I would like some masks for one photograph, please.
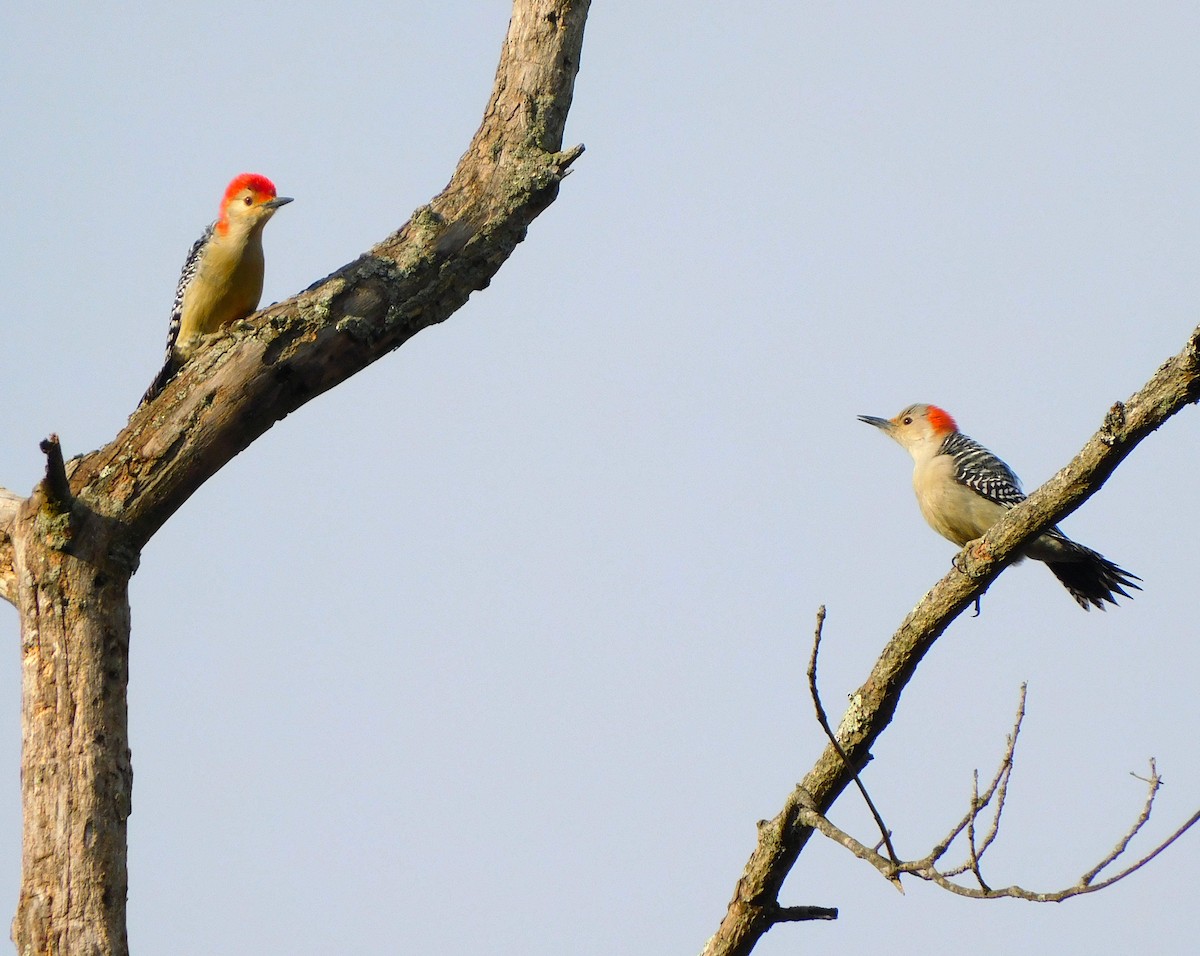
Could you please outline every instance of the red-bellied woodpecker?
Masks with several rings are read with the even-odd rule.
[[[871,416],[859,416],[859,420],[880,428],[908,451],[914,459],[913,483],[921,512],[934,530],[960,547],[981,536],[1011,508],[1025,499],[1019,480],[1010,467],[976,441],[958,431],[956,421],[940,407],[916,403],[889,420]],[[1140,589],[1135,582],[1141,580],[1096,552],[1067,538],[1057,527],[1052,527],[1024,547],[1022,555],[1044,562],[1086,611],[1094,606],[1103,610],[1105,601],[1116,605],[1115,595],[1131,597],[1123,588]]]
[[[244,173],[231,180],[222,198],[219,218],[208,227],[189,252],[177,285],[169,327],[165,363],[143,398],[143,404],[156,396],[197,348],[203,337],[256,311],[262,293],[264,269],[262,234],[265,225],[279,207],[293,200],[289,197],[277,197],[275,185],[268,179],[258,174]]]

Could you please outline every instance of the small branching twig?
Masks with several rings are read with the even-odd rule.
[[[934,849],[926,859],[931,866],[946,853],[949,847],[965,828],[969,831],[968,839],[972,850],[968,860],[956,867],[942,871],[945,876],[957,876],[969,870],[975,875],[981,886],[985,885],[979,872],[978,863],[997,837],[1007,793],[1007,787],[1013,766],[1015,750],[1025,713],[1027,685],[1023,683],[1020,688],[1018,706],[1012,733],[1007,737],[1005,750],[996,773],[987,789],[981,797],[978,792],[978,771],[975,772],[970,809],[962,819]],[[974,821],[983,810],[992,803],[994,798],[996,803],[991,825],[976,853],[974,841]]]
[[[830,822],[828,818],[811,807],[803,807],[798,812],[798,819],[806,826],[811,827],[833,841],[840,844],[854,855],[875,867],[886,877],[894,882],[896,869],[906,866],[902,863],[895,863],[853,837]]]
[[[820,605],[818,609],[812,650],[807,671],[810,694],[814,705],[818,721],[830,742],[840,756],[849,771],[881,833],[881,844],[886,846],[892,864],[899,864],[899,859],[891,842],[890,832],[861,780],[857,770],[850,761],[830,726],[819,694],[817,680],[817,665],[826,612],[825,605]],[[904,892],[898,876],[893,875],[890,879],[897,888]]]
[[[1156,795],[1163,783],[1151,758],[1149,776],[1141,779],[1149,785],[1146,799],[1138,817],[1109,853],[1096,865],[1082,875],[1074,885],[1056,891],[1033,891],[1014,885],[996,889],[989,886],[982,873],[981,859],[997,838],[1013,764],[1016,745],[1025,712],[1026,686],[1022,684],[1016,720],[999,767],[988,788],[980,795],[978,771],[974,773],[970,809],[923,859],[905,862],[886,858],[843,831],[810,806],[801,809],[800,820],[872,865],[891,882],[898,884],[900,874],[910,874],[937,885],[955,894],[977,899],[1015,898],[1037,902],[1056,902],[1100,890],[1130,875],[1156,857],[1200,820],[1200,810],[1168,837],[1137,861],[1110,877],[1097,881],[1097,876],[1125,854],[1131,842],[1149,820]],[[939,869],[936,864],[965,830],[968,857],[961,865],[947,869]],[[982,840],[976,840],[976,820],[994,802],[992,822]],[[953,878],[969,872],[979,884],[977,888],[956,883]],[[810,663],[810,688],[816,668]],[[818,640],[823,616],[818,616]]]
[[[1131,828],[1102,861],[1081,877],[1080,884],[1090,885],[1100,873],[1124,853],[1130,842],[1149,819],[1155,797],[1162,784],[1161,777],[1157,774],[1156,761],[1152,757],[1149,762],[1150,773],[1148,778],[1142,778],[1130,773],[1135,777],[1144,781],[1148,786],[1147,797],[1141,813]]]
[[[986,804],[980,800],[978,790],[978,770],[974,770],[973,777],[971,807],[971,812],[968,817],[967,837],[968,849],[968,867],[982,888],[987,891],[988,887],[980,870],[980,859],[983,851],[978,849],[975,834],[975,821]]]
[[[1019,700],[1012,733],[1006,738],[1006,749],[999,768],[985,796],[985,803],[989,803],[995,794],[996,805],[991,826],[980,848],[980,857],[990,847],[997,837],[1007,794],[1007,789],[1013,768],[1016,747],[1025,712],[1027,684],[1022,683],[1019,692]]]

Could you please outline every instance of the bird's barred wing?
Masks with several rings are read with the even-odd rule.
[[[983,446],[967,436],[957,432],[947,438],[941,449],[941,453],[951,455],[956,463],[955,480],[985,498],[1009,509],[1027,498],[1022,490],[1019,479],[1009,466]]]
[[[171,312],[166,350],[166,358],[170,360],[180,331],[184,296],[186,291],[196,274],[200,258],[201,251],[213,235],[215,223],[208,226],[203,234],[192,246],[186,258],[178,280]]]
[[[204,233],[192,246],[184,263],[177,285],[170,318],[164,363],[154,380],[143,396],[139,405],[147,403],[157,396],[178,371],[180,362],[176,359],[174,352],[181,326],[183,302],[185,293],[196,274],[202,250],[213,234],[216,223],[208,225]]]

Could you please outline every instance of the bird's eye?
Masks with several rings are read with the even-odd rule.
[[[248,195],[244,199],[243,201],[246,206],[249,206],[253,204],[253,197]]]
[[[908,425],[912,424],[913,420],[912,417],[905,417],[903,421],[903,425]]]

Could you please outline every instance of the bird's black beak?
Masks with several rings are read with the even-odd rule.
[[[275,209],[293,201],[293,197],[279,197],[262,204],[264,208]]]
[[[893,423],[889,420],[873,416],[859,415],[857,420],[875,426],[885,431],[889,432],[894,428]]]

